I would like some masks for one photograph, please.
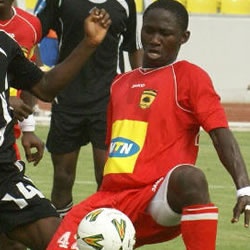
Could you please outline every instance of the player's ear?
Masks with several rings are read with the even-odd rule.
[[[186,43],[189,39],[190,35],[190,31],[186,30],[185,33],[184,31],[181,39],[181,44],[182,44]]]

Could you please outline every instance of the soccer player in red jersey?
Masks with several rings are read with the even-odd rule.
[[[141,34],[144,51],[143,66],[130,72],[119,75],[114,79],[111,89],[111,95],[108,112],[108,127],[107,142],[109,146],[109,156],[104,168],[104,176],[100,190],[75,206],[65,217],[47,249],[52,250],[75,249],[77,227],[82,218],[93,209],[104,207],[116,208],[128,215],[134,224],[136,231],[136,247],[170,240],[181,235],[187,250],[214,250],[216,246],[216,239],[218,216],[218,209],[210,199],[207,180],[203,172],[196,165],[199,143],[199,132],[201,127],[209,134],[221,161],[223,165],[233,179],[237,192],[237,200],[234,209],[232,223],[237,222],[242,212],[245,216],[245,227],[249,227],[250,185],[248,173],[238,145],[232,133],[229,128],[225,113],[209,76],[203,69],[187,61],[176,61],[180,46],[188,41],[190,34],[188,30],[188,13],[184,6],[175,0],[159,0],[152,3],[144,12]]]

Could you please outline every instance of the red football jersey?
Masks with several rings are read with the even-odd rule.
[[[22,47],[23,51],[27,58],[34,60],[34,47],[38,44],[42,37],[42,30],[40,20],[35,16],[26,11],[22,10],[23,9],[13,7],[14,14],[12,18],[8,20],[0,20],[0,29],[4,30],[17,41],[18,44]]]
[[[141,187],[155,182],[166,175],[169,170],[179,164],[195,164],[198,152],[198,142],[200,127],[207,131],[219,127],[229,127],[224,110],[220,102],[220,98],[214,89],[210,78],[206,72],[197,66],[185,61],[180,61],[171,65],[156,69],[144,70],[140,68],[128,73],[122,74],[115,79],[111,89],[111,96],[108,114],[108,127],[107,142],[109,145],[109,155],[104,170],[104,176],[102,190],[115,190]]]

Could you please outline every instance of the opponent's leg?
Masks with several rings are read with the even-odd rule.
[[[55,210],[51,203],[34,184],[32,180],[25,175],[25,165],[23,161],[18,161],[13,164],[6,165],[1,170],[1,174],[6,177],[1,183],[0,194],[1,199],[0,214],[0,231],[6,234],[9,239],[19,242],[34,250],[45,249],[56,230],[61,220]]]
[[[27,246],[31,249],[40,250],[45,250],[56,231],[59,226],[61,220],[57,217],[46,217],[48,218],[41,219],[37,221],[20,226],[15,229],[7,234],[9,238],[21,242]]]
[[[76,169],[79,152],[79,149],[73,152],[64,154],[57,154],[51,153],[51,157],[53,164],[54,170],[53,183],[51,195],[51,200],[54,205],[61,216],[63,216],[72,208],[73,204],[73,198],[72,191],[75,179],[76,173]]]
[[[93,147],[93,156],[95,172],[95,177],[97,184],[97,188],[98,190],[100,186],[102,181],[103,175],[103,171],[104,167],[107,157],[107,151],[105,150],[100,149]]]
[[[9,238],[6,234],[2,233],[0,235],[0,250],[25,250],[28,248],[21,243],[10,239]]]
[[[107,157],[107,146],[105,142],[106,138],[106,128],[107,130],[106,121],[106,112],[100,112],[99,114],[95,114],[94,116],[89,117],[88,129],[89,133],[88,133],[90,141],[92,146],[93,156],[95,174],[95,178],[97,183],[97,190],[98,190],[101,184],[103,177],[103,171],[104,167]]]

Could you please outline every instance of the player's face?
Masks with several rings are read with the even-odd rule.
[[[4,9],[9,8],[12,6],[14,0],[0,0],[0,10]]]
[[[144,50],[143,67],[153,68],[162,66],[167,65],[175,61],[179,51],[181,44],[187,41],[189,36],[189,32],[187,31],[183,32],[179,24],[175,15],[167,10],[156,8],[149,11],[144,17],[142,29],[141,33],[141,37]]]

